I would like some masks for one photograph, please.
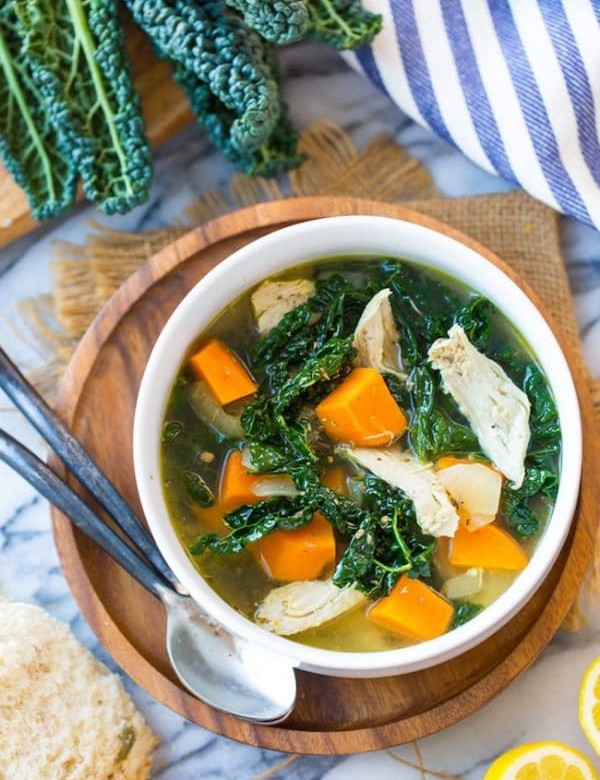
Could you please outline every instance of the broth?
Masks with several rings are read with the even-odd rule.
[[[188,552],[200,534],[214,532],[215,508],[201,508],[180,476],[186,472],[198,474],[214,495],[218,495],[221,470],[229,452],[240,447],[239,440],[226,439],[200,420],[190,400],[190,388],[194,380],[186,359],[176,380],[166,408],[162,447],[162,475],[165,497],[173,525],[181,543]],[[278,583],[270,579],[248,551],[225,554],[207,549],[199,555],[189,555],[194,565],[209,584],[224,600],[248,618],[253,619],[257,606]],[[367,618],[367,610],[363,605],[317,627],[294,635],[292,639],[314,646],[333,650],[363,652],[394,649],[413,641],[383,628]],[[259,338],[250,299],[251,289],[227,307],[198,338],[189,351],[189,356],[210,339],[217,338],[228,346],[252,372],[258,383],[266,377],[253,363],[253,350]],[[383,270],[384,258],[345,257],[327,259],[293,268],[272,278],[278,280],[305,278],[322,281],[335,273],[361,287]],[[511,360],[526,361],[528,365],[535,365],[535,360],[523,338],[500,312],[491,314],[492,335],[487,352],[511,355]],[[509,587],[517,573],[503,571],[485,570],[483,587],[472,600],[484,608]],[[464,572],[464,568],[452,567],[447,560],[447,542],[439,540],[426,583],[439,590],[445,580]],[[460,281],[432,271],[416,270],[417,277],[434,285],[440,284],[463,305],[472,300],[475,293]],[[519,541],[529,557],[551,513],[552,500],[539,497],[530,503],[539,525],[539,532]],[[320,457],[329,465],[335,464],[343,468],[348,478],[356,479],[356,470],[338,455],[332,444],[320,442]],[[338,560],[348,541],[336,530]],[[466,422],[459,411],[449,408],[448,415],[462,426]],[[556,474],[558,467],[558,452],[547,459]],[[513,533],[501,512],[496,523]],[[412,446],[406,434],[401,439],[403,446]],[[406,410],[412,423],[416,410],[412,408]],[[406,261],[399,261],[410,269],[415,267]],[[233,411],[237,411],[241,404],[234,404]]]

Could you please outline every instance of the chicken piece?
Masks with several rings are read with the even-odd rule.
[[[500,365],[483,354],[474,347],[460,326],[455,325],[449,330],[447,339],[439,339],[433,343],[428,352],[429,361],[433,368],[440,371],[444,388],[455,400],[474,432],[484,453],[488,456],[496,468],[513,482],[512,488],[517,489],[522,485],[525,469],[524,463],[530,437],[529,419],[530,405],[528,398],[509,378]]]
[[[352,585],[342,588],[336,587],[331,578],[324,580],[300,581],[287,584],[272,590],[258,607],[255,614],[257,624],[278,635],[287,636],[314,628],[337,617],[367,601],[367,597]]]
[[[451,502],[447,493],[432,465],[421,462],[410,453],[396,446],[383,449],[355,448],[341,447],[337,450],[344,456],[394,487],[401,489],[413,503],[418,524],[423,532],[438,537],[453,537],[458,526],[459,518],[456,508]]]
[[[315,293],[315,285],[313,281],[306,279],[295,279],[282,281],[265,281],[251,294],[251,301],[260,335],[266,334],[280,322],[284,315],[306,302]]]
[[[391,373],[406,382],[407,376],[401,369],[401,360],[399,338],[389,299],[392,291],[386,288],[374,295],[365,308],[355,329],[353,346],[357,349],[358,354],[354,361],[355,366],[377,369],[381,373]]]

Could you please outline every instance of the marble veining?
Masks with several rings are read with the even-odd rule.
[[[419,754],[428,769],[470,780],[479,780],[495,755],[516,744],[539,739],[560,739],[594,756],[577,723],[577,695],[584,667],[600,652],[600,608],[587,609],[589,627],[577,634],[559,633],[535,664],[514,684],[475,715],[436,735],[392,750],[347,757],[293,757],[243,745],[215,735],[181,719],[125,678],[126,686],[160,740],[153,776],[162,780],[249,780],[263,778],[298,780],[357,780],[369,776],[382,780],[427,778],[419,768]],[[128,215],[109,218],[82,204],[68,217],[43,228],[0,253],[0,342],[22,367],[42,363],[45,357],[22,337],[15,305],[21,299],[51,290],[50,243],[54,238],[82,242],[90,217],[123,230],[153,229],[184,221],[184,208],[205,190],[226,183],[233,170],[210,146],[200,129],[191,126],[159,151],[155,163],[155,180],[149,202]],[[510,190],[510,185],[480,170],[464,156],[408,119],[386,98],[334,54],[321,46],[306,45],[289,49],[282,58],[286,92],[294,121],[302,127],[327,117],[343,126],[360,147],[385,131],[427,166],[439,187],[450,196]],[[113,670],[119,671],[81,616],[60,569],[51,534],[48,505],[19,478],[0,465],[0,589],[13,598],[36,603],[69,624],[80,641]],[[561,219],[561,235],[587,361],[595,375],[600,375],[600,234],[572,220]],[[39,438],[0,394],[0,425],[40,454],[45,450]]]

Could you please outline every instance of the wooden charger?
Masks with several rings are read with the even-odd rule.
[[[212,709],[185,692],[173,674],[164,649],[165,619],[162,607],[102,551],[82,535],[54,508],[52,513],[55,538],[63,570],[82,613],[116,662],[145,690],[179,714],[208,729],[249,744],[296,753],[337,754],[367,751],[408,742],[444,728],[471,714],[495,696],[529,666],[556,632],[576,597],[594,550],[599,489],[598,464],[591,401],[580,357],[551,322],[573,372],[583,416],[584,456],[581,494],[571,533],[552,571],[526,606],[506,625],[480,646],[446,663],[416,673],[380,679],[351,680],[298,672],[298,704],[286,722],[276,726],[254,726]],[[58,401],[58,412],[139,514],[140,510],[132,466],[132,423],[139,382],[154,342],[172,311],[196,282],[233,251],[264,234],[291,223],[332,215],[362,214],[390,216],[431,227],[471,247],[498,266],[523,288],[549,320],[537,295],[498,257],[452,228],[400,206],[350,198],[314,197],[260,204],[217,219],[195,229],[162,250],[128,279],[102,310],[82,340],[65,375]]]

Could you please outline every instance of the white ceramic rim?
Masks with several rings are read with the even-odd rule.
[[[133,446],[135,476],[142,506],[152,533],[169,566],[198,603],[231,632],[290,658],[297,667],[329,675],[364,677],[416,671],[447,660],[473,647],[501,628],[532,596],[552,567],[568,535],[579,492],[582,456],[581,421],[576,391],[566,359],[550,327],[528,296],[499,268],[470,247],[431,228],[405,220],[372,216],[337,216],[308,221],[274,231],[234,252],[200,280],[175,309],[154,345],[141,382],[134,419]],[[547,375],[558,408],[562,437],[562,452],[559,489],[552,517],[526,569],[519,574],[507,591],[472,620],[438,638],[395,650],[367,652],[341,652],[311,647],[268,632],[239,613],[216,594],[197,571],[177,538],[170,520],[162,491],[159,446],[164,410],[178,370],[190,346],[227,303],[266,278],[297,264],[336,255],[363,255],[397,257],[449,273],[485,295],[523,332]]]

